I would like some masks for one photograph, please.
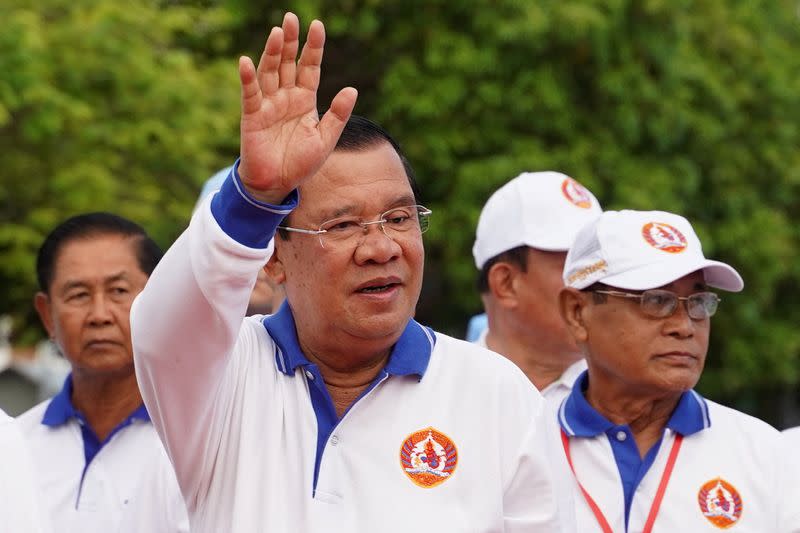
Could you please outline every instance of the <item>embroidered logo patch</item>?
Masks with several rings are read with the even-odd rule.
[[[451,477],[457,465],[458,459],[457,449],[450,438],[431,427],[412,433],[404,442],[400,451],[400,462],[405,473],[414,483],[423,488],[432,488],[442,483]]]
[[[679,230],[668,224],[656,222],[651,222],[644,225],[642,229],[642,234],[645,240],[652,246],[660,250],[671,253],[679,253],[684,251],[688,245],[685,237]]]
[[[698,494],[698,504],[704,516],[715,526],[721,529],[726,529],[736,524],[741,517],[743,506],[741,497],[736,488],[721,478],[717,478],[709,481],[702,486]]]
[[[590,194],[587,189],[575,180],[571,178],[566,178],[562,183],[561,188],[564,195],[570,202],[578,207],[586,209],[590,208],[592,204]]]

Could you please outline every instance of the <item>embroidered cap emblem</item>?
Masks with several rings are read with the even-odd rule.
[[[457,449],[449,437],[431,427],[412,433],[404,442],[400,451],[400,462],[405,473],[414,483],[423,488],[432,488],[442,483],[451,477],[456,467],[458,459]]]
[[[652,246],[660,250],[671,253],[679,253],[684,251],[687,246],[687,241],[683,234],[677,229],[669,224],[656,222],[651,222],[644,225],[642,229],[642,235],[647,242]]]
[[[717,478],[709,481],[702,486],[698,494],[698,503],[703,514],[713,525],[721,529],[726,529],[736,524],[741,517],[743,506],[741,497],[736,488],[721,478]]]
[[[587,189],[575,180],[571,178],[566,178],[562,183],[561,188],[564,195],[570,202],[578,207],[586,209],[591,207],[592,203],[590,194]]]

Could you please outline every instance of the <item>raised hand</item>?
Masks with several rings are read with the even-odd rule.
[[[355,105],[357,93],[353,87],[343,88],[333,100],[329,110],[319,120],[316,105],[325,37],[324,25],[318,20],[312,21],[299,61],[295,62],[299,45],[299,19],[292,13],[286,13],[281,27],[273,27],[269,35],[257,71],[249,57],[240,57],[239,72],[241,87],[241,158],[238,172],[246,189],[255,199],[274,204],[279,203],[306,178],[314,174],[332,151]]]

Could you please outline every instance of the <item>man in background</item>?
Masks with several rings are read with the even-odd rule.
[[[161,256],[161,251],[139,226],[128,220],[108,213],[92,213],[72,217],[55,228],[46,238],[37,255],[37,274],[40,290],[35,296],[34,305],[48,334],[70,364],[71,372],[59,394],[22,414],[18,420],[28,441],[38,470],[42,494],[53,524],[62,532],[102,532],[133,531],[123,516],[138,516],[141,531],[165,532],[188,531],[188,521],[173,470],[143,404],[135,376],[130,335],[129,313],[132,300],[142,289]]]
[[[478,286],[488,318],[488,327],[475,342],[507,357],[519,367],[546,398],[559,403],[569,392],[575,379],[586,367],[578,348],[567,332],[558,311],[558,294],[563,286],[561,277],[567,252],[580,228],[600,215],[602,209],[594,195],[574,179],[557,172],[525,172],[505,184],[488,199],[479,218],[473,252],[476,265],[479,270]]]

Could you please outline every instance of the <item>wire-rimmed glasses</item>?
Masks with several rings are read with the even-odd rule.
[[[639,300],[641,309],[646,315],[656,318],[665,318],[674,314],[677,309],[679,302],[686,302],[686,307],[689,317],[696,320],[701,320],[712,317],[716,313],[720,300],[718,295],[712,292],[701,292],[682,297],[673,292],[660,289],[643,290],[640,294],[609,290],[594,290],[590,292],[612,296]]]
[[[296,233],[317,236],[322,247],[328,249],[359,246],[365,238],[371,225],[378,225],[383,233],[388,237],[394,240],[402,237],[422,234],[428,229],[431,210],[421,205],[412,205],[392,208],[379,215],[378,219],[371,221],[364,221],[361,217],[353,216],[338,217],[324,222],[315,230],[278,225],[278,229]]]

